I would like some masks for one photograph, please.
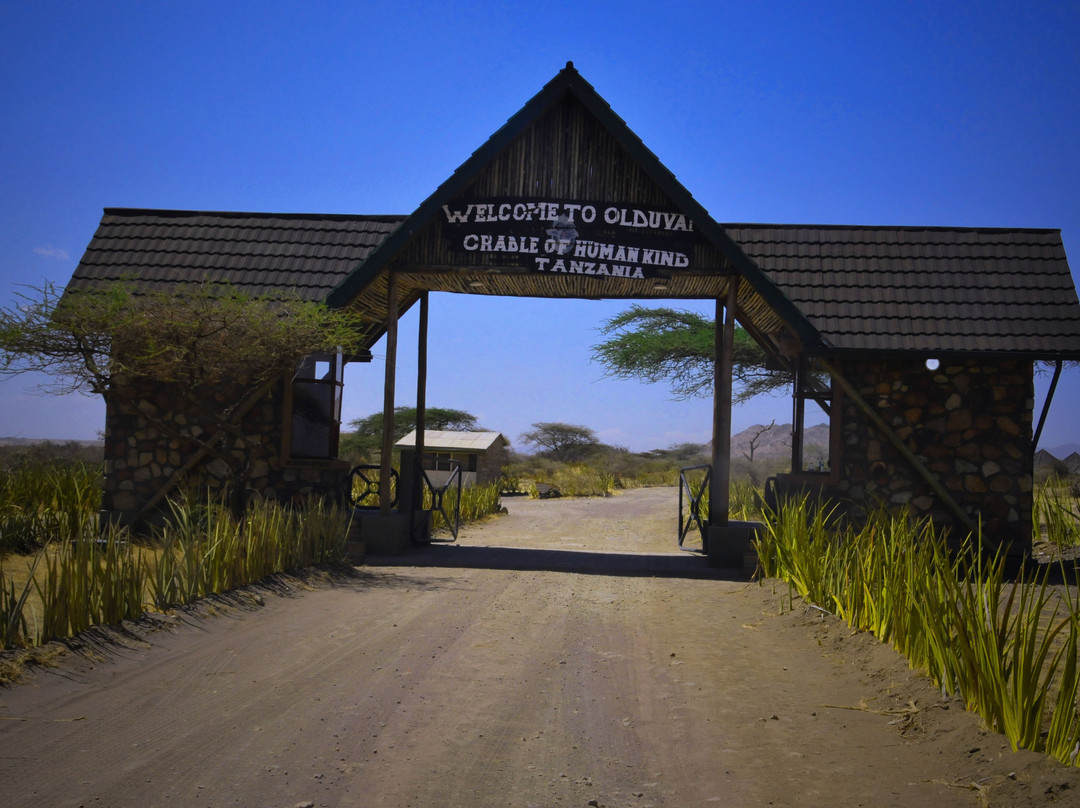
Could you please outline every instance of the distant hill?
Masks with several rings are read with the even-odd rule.
[[[1071,474],[1080,475],[1080,452],[1074,452],[1062,460]]]
[[[766,430],[767,425],[757,424],[732,436],[732,458],[742,457],[749,459],[751,442],[755,439],[753,453],[753,460],[790,459],[792,424],[777,424]],[[827,460],[830,429],[828,425],[823,424],[804,428],[804,458],[810,465],[818,459]]]
[[[1080,453],[1080,443],[1069,443],[1051,448],[1048,450],[1055,458],[1063,460],[1073,454]]]
[[[64,445],[73,444],[85,447],[96,447],[104,445],[102,440],[68,440],[42,439],[11,437],[0,437],[0,447],[19,446],[48,445]]]

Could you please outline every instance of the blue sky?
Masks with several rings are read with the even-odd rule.
[[[342,213],[409,213],[569,60],[718,221],[1060,228],[1077,277],[1080,269],[1080,47],[1080,3],[720,3],[334,3],[330,2],[26,3],[6,1],[0,5],[0,296],[7,305],[21,286],[68,280],[106,207]],[[617,302],[524,300],[433,295],[429,404],[466,409],[514,440],[536,420],[589,425],[607,442],[639,450],[708,439],[712,401],[674,402],[665,388],[607,379],[589,359],[600,323],[626,306]],[[29,378],[0,381],[0,437],[91,438],[103,427],[103,407],[93,399],[34,396]],[[1059,387],[1041,446],[1080,443],[1080,370],[1073,369]],[[378,361],[347,372],[346,420],[381,409],[382,364]],[[734,411],[734,429],[791,417],[784,397],[760,399]],[[414,312],[404,319],[398,401],[413,402]],[[688,304],[711,313],[712,303]]]

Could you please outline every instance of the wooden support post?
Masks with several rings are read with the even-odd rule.
[[[416,436],[415,449],[416,465],[408,472],[412,487],[412,499],[414,510],[422,508],[422,477],[419,464],[425,450],[427,362],[428,358],[428,314],[429,292],[425,289],[420,296],[417,371],[416,411]]]
[[[398,294],[396,274],[392,271],[388,271],[387,304],[386,351],[384,393],[383,431],[380,464],[380,512],[385,515],[390,514],[392,498],[391,485],[392,454],[394,443],[394,400],[396,377],[396,363],[398,312]]]
[[[804,459],[805,399],[805,392],[810,371],[808,361],[804,354],[800,353],[796,361],[796,369],[793,396],[793,425],[791,439],[791,474],[798,474],[803,471]]]
[[[714,367],[714,394],[712,472],[710,484],[709,527],[727,527],[729,515],[732,392],[735,313],[739,276],[732,276],[729,281],[726,305],[717,297],[715,310]]]

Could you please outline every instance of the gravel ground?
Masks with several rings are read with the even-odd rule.
[[[359,569],[287,580],[206,602],[198,608],[87,636],[55,668],[34,670],[23,683],[0,691],[0,774],[5,804],[35,806],[581,806],[971,806],[1080,805],[1080,775],[1038,754],[1013,751],[954,700],[945,700],[894,652],[790,597],[786,586],[720,578],[699,556],[675,548],[675,489],[649,489],[604,499],[507,500],[509,514],[465,529],[456,545],[438,544],[398,559],[372,559]]]

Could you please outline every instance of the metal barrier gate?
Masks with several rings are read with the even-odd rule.
[[[678,541],[679,546],[683,547],[685,538],[692,526],[696,525],[700,535],[702,552],[707,552],[707,518],[703,518],[702,509],[703,503],[707,508],[707,502],[702,503],[708,491],[711,478],[712,468],[711,464],[704,464],[680,469],[679,494],[679,518]],[[687,473],[705,470],[704,475],[696,489],[692,481],[688,478]],[[684,508],[684,493],[686,498],[685,502],[688,508]]]
[[[379,464],[357,465],[351,469],[349,479],[349,505],[355,508],[378,508],[380,504],[381,480],[381,468]],[[390,473],[391,507],[396,507],[398,498],[399,485],[398,472],[391,466]]]
[[[453,537],[453,541],[457,539],[461,522],[460,517],[460,509],[462,485],[461,462],[425,455],[417,457],[416,462],[424,483],[426,490],[431,496],[431,506],[423,509],[429,514],[429,526],[433,528],[432,519],[433,514],[437,512],[441,514]],[[423,464],[424,459],[431,463],[449,463],[451,473],[441,486],[434,484]],[[452,490],[456,490],[456,495],[453,499],[453,516],[447,513],[445,497],[446,493]]]

